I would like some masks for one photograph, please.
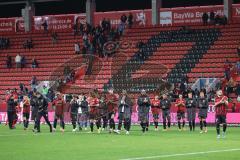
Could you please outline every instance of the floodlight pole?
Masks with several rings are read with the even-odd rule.
[[[152,0],[152,25],[156,25],[160,24],[160,9],[162,6],[162,0]]]
[[[96,4],[95,0],[87,0],[86,3],[86,19],[87,23],[91,24],[89,25],[94,25],[94,13],[96,10]]]
[[[224,6],[223,11],[224,9],[224,15],[227,17],[228,21],[231,21],[232,17],[232,6],[233,0],[223,0],[224,5],[222,6]]]

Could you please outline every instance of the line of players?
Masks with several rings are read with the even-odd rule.
[[[127,134],[129,134],[131,123],[131,118],[134,102],[133,98],[129,96],[124,89],[119,97],[113,93],[113,89],[111,87],[106,94],[100,94],[97,90],[93,90],[88,97],[74,95],[70,103],[68,110],[70,113],[74,133],[77,129],[77,123],[78,123],[80,131],[84,125],[86,126],[89,120],[91,132],[92,133],[94,129],[94,123],[96,126],[99,134],[102,130],[106,130],[109,123],[109,133],[115,132],[119,134],[123,124]],[[34,121],[34,132],[40,132],[40,121],[43,116],[49,127],[51,132],[56,130],[57,122],[60,118],[60,123],[61,131],[64,132],[65,125],[64,122],[64,110],[65,102],[61,94],[57,94],[57,98],[52,102],[55,112],[53,127],[49,121],[48,116],[48,103],[45,97],[38,92],[35,92],[29,101],[28,96],[24,96],[22,105],[23,109],[23,119],[24,129],[28,128],[30,109],[31,105],[32,114],[31,116]],[[151,108],[153,116],[155,130],[158,130],[160,110],[162,110],[163,127],[163,131],[170,129],[171,121],[170,112],[171,102],[167,95],[168,94],[162,94],[161,101],[157,95],[151,102],[149,97],[143,89],[137,101],[138,109],[138,117],[143,133],[148,132],[149,122],[149,113]],[[185,113],[187,113],[187,119],[189,123],[190,132],[195,130],[195,122],[197,110],[198,108],[198,117],[200,121],[200,133],[207,132],[207,123],[206,121],[208,109],[208,101],[203,92],[200,92],[200,96],[197,100],[193,97],[192,92],[188,92],[188,99],[184,99],[181,93],[175,104],[177,108],[177,118],[179,131],[184,130],[185,124]],[[228,98],[224,96],[221,90],[219,90],[215,99],[216,122],[217,138],[220,138],[220,124],[223,124],[223,131],[222,136],[225,137],[226,129],[227,127],[226,118],[228,102]],[[12,129],[14,124],[14,115],[16,115],[16,110],[17,102],[15,96],[11,94],[9,94],[6,99],[8,107],[8,114],[9,128]],[[115,127],[114,117],[117,112],[119,121],[117,129]]]

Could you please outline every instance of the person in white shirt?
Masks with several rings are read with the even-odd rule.
[[[79,43],[75,43],[74,46],[75,50],[75,54],[80,54],[80,47]]]
[[[15,58],[16,68],[21,68],[21,60],[22,58],[19,53]]]

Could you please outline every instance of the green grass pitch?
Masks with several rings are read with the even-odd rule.
[[[68,125],[66,127],[65,133],[62,134],[59,130],[53,134],[49,133],[48,127],[44,125],[41,126],[41,133],[35,134],[30,130],[24,131],[22,126],[18,125],[16,130],[9,130],[8,127],[2,124],[0,127],[0,160],[143,160],[147,159],[154,160],[160,159],[167,160],[167,159],[174,160],[235,160],[240,159],[240,128],[233,127],[229,127],[227,131],[227,135],[225,139],[217,140],[216,135],[215,127],[210,127],[208,133],[200,135],[198,127],[195,132],[190,133],[188,130],[179,132],[175,126],[169,131],[165,132],[161,131],[155,132],[151,126],[149,133],[148,131],[144,136],[140,131],[140,127],[135,125],[129,135],[125,135],[125,131],[119,135],[106,133],[108,132],[88,134],[87,131],[72,133],[72,126]]]

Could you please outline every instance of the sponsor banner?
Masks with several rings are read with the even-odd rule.
[[[14,32],[15,30],[15,18],[1,18],[0,21],[0,32]]]
[[[208,13],[209,15],[212,11],[216,14],[214,15],[219,15],[221,18],[224,14],[223,6],[221,5],[217,5],[219,6],[209,6],[191,7],[187,7],[171,8],[166,8],[160,9],[160,24],[163,25],[176,25],[193,24],[197,24],[202,23],[202,16],[204,12]],[[240,6],[239,4],[235,4],[234,6],[233,4],[232,16],[232,20],[236,20],[235,19],[240,17]]]
[[[228,113],[227,116],[227,123],[235,124],[240,123],[240,113]],[[207,122],[210,123],[215,123],[215,114],[214,112],[210,112],[208,113]],[[7,120],[7,113],[5,112],[0,112],[0,122],[6,122]],[[132,123],[138,123],[138,114],[137,112],[133,112],[132,115]],[[177,123],[177,113],[171,113],[171,122],[173,123]],[[71,122],[70,115],[69,113],[65,113],[64,118],[66,123],[67,122]],[[54,119],[54,112],[50,112],[48,113],[49,119],[52,123]],[[23,119],[22,115],[20,112],[18,115],[18,121],[22,121]],[[152,115],[152,113],[150,113],[150,122],[153,122]],[[160,113],[159,120],[161,123],[162,121],[162,116]],[[118,115],[115,116],[115,121],[118,122]],[[196,114],[196,121],[198,124],[199,120]],[[42,117],[41,121],[44,122],[44,120]]]
[[[233,20],[234,18],[239,20],[239,18],[240,20],[240,5],[236,5],[234,6],[233,7],[232,14]],[[237,21],[239,22],[240,22],[240,21]]]
[[[48,30],[53,30],[57,31],[66,30],[72,30],[74,22],[74,15],[56,15],[58,16],[52,15],[46,16],[40,16],[34,17],[34,29],[35,31],[44,30],[43,25],[44,21],[45,23],[45,20],[48,26]]]

